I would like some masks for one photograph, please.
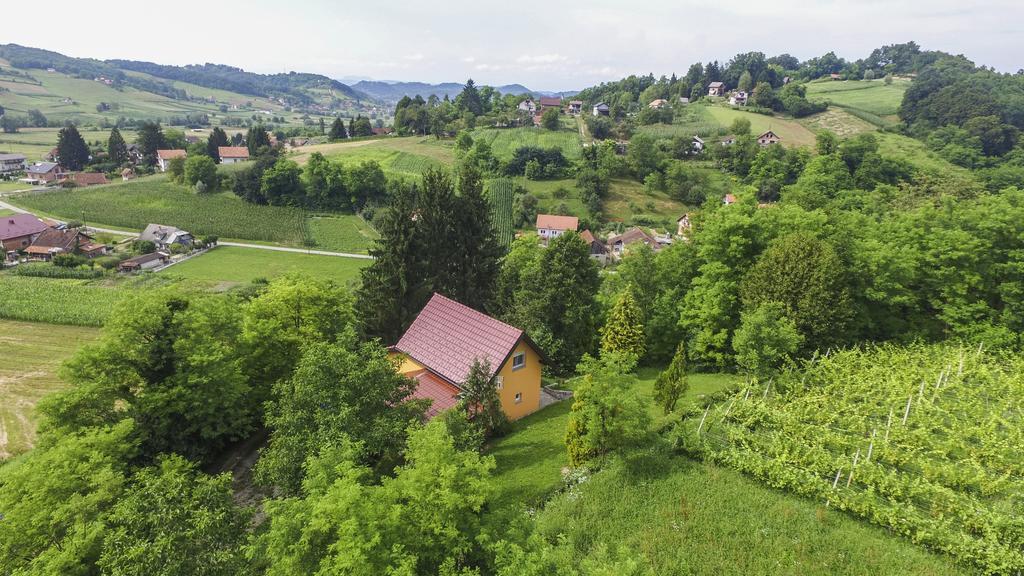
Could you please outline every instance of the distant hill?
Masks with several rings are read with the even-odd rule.
[[[454,98],[462,91],[464,84],[452,82],[448,83],[432,84],[420,82],[397,82],[365,80],[356,83],[352,86],[355,90],[387,103],[394,103],[406,96],[413,97],[417,95],[427,98],[431,95],[435,95],[439,98],[449,97]],[[510,84],[512,85],[495,86],[494,89],[503,94],[556,95],[552,93],[534,91],[520,84]]]

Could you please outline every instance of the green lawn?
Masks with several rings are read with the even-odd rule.
[[[443,168],[451,165],[454,161],[454,155],[450,143],[439,141],[432,137],[388,137],[375,139],[305,146],[292,153],[290,158],[303,165],[312,153],[319,152],[332,161],[348,165],[356,164],[371,160],[380,163],[384,171],[398,176],[418,177],[428,168]]]
[[[811,82],[806,85],[808,99],[818,101],[828,101],[837,106],[863,111],[881,117],[892,116],[896,115],[904,93],[910,85],[910,81],[905,79],[895,79],[892,83],[887,85],[882,79],[869,81],[831,81]]]
[[[496,494],[485,521],[499,532],[519,510],[534,510],[540,534],[579,562],[592,555],[598,546],[619,547],[637,558],[655,574],[815,575],[856,574],[971,574],[946,557],[931,553],[889,533],[817,503],[773,490],[736,472],[676,455],[666,439],[653,433],[645,445],[608,459],[603,468],[585,475],[583,483],[566,490],[561,473],[567,463],[563,441],[571,400],[549,407],[514,424],[511,433],[495,442],[488,452],[498,461],[495,473]],[[739,382],[738,376],[692,374],[685,403]],[[649,399],[658,370],[640,370],[638,390]],[[655,428],[672,420],[650,403]]]
[[[161,271],[158,275],[167,277],[207,283],[245,283],[260,278],[268,279],[291,272],[298,272],[321,278],[329,278],[344,283],[358,281],[360,270],[369,264],[371,260],[305,254],[226,246],[221,246],[209,252],[192,258]]]
[[[555,147],[561,149],[567,159],[572,160],[579,158],[582,150],[579,131],[575,120],[564,116],[560,130],[552,131],[537,127],[507,128],[478,128],[472,131],[471,135],[474,141],[483,141],[489,144],[495,157],[503,159],[510,159],[517,148],[528,146],[535,146],[543,148]]]
[[[309,218],[307,224],[316,249],[366,254],[379,235],[368,223],[359,216],[353,215],[343,215],[341,216],[314,216]]]
[[[0,364],[0,460],[24,452],[33,447],[35,425],[34,408],[39,399],[49,393],[63,388],[66,384],[56,375],[60,364],[82,346],[98,338],[99,330],[92,328],[0,320],[0,346],[3,350],[3,360]]]
[[[815,142],[815,134],[809,130],[799,122],[792,119],[749,112],[725,106],[710,106],[706,109],[710,115],[723,126],[728,128],[736,118],[744,118],[750,121],[752,134],[757,135],[770,129],[782,138],[782,144],[789,147],[812,146]]]

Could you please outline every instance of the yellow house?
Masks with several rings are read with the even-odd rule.
[[[475,361],[487,364],[498,391],[502,407],[510,420],[515,420],[538,410],[541,404],[541,367],[544,360],[541,352],[523,331],[435,293],[391,351],[402,358],[399,372],[417,380],[418,384],[414,397],[432,399],[432,405],[428,412],[430,417],[457,404],[461,388]]]

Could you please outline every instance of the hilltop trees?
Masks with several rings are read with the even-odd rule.
[[[455,102],[457,107],[461,110],[467,111],[478,117],[485,112],[484,105],[482,101],[480,93],[472,79],[468,79],[461,93],[456,98]]]
[[[262,124],[257,124],[248,129],[245,139],[246,145],[249,151],[250,156],[254,157],[261,154],[261,148],[270,148],[270,140],[268,132]]]
[[[75,126],[69,125],[62,128],[58,133],[57,150],[57,156],[62,166],[67,169],[75,171],[83,169],[90,159],[90,152],[88,146]]]

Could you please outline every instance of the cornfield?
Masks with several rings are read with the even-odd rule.
[[[513,223],[513,199],[515,184],[511,179],[502,178],[488,181],[487,186],[487,192],[492,208],[492,219],[499,242],[505,246],[509,246],[514,238],[515,231]]]
[[[67,280],[0,274],[0,318],[57,324],[88,326],[102,326],[117,304],[131,292],[123,289],[102,286],[82,280]]]

